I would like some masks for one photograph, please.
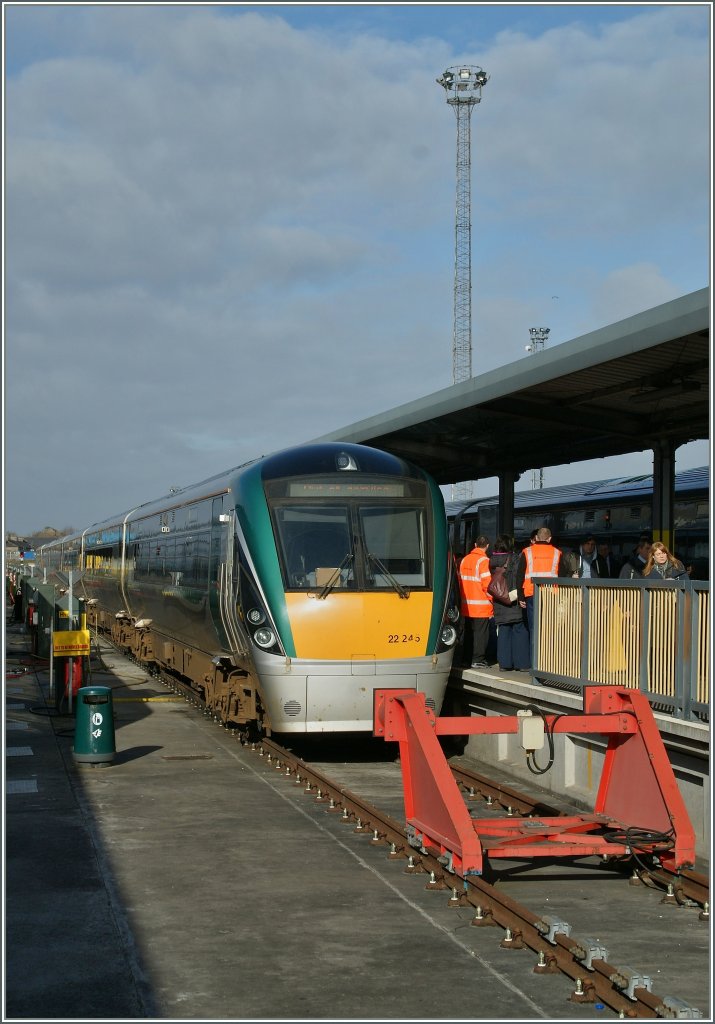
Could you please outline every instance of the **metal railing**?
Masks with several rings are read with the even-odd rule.
[[[543,682],[580,688],[587,684],[612,684],[640,690],[656,709],[681,719],[709,721],[710,665],[710,582],[634,580],[559,579],[535,578],[533,675]]]

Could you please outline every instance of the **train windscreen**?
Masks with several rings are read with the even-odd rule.
[[[411,497],[395,500],[385,490],[376,501],[375,492],[355,490],[347,500],[315,500],[315,490],[304,489],[305,499],[295,498],[289,489],[281,497],[269,499],[274,528],[286,589],[343,588],[358,590],[425,588],[430,585],[425,505]]]
[[[365,565],[368,578],[373,586],[387,586],[394,580],[403,585],[422,587],[427,586],[423,509],[398,506],[383,506],[360,508],[359,512],[365,546]]]

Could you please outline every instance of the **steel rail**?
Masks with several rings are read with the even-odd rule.
[[[486,798],[487,805],[496,804],[504,808],[508,814],[556,816],[571,812],[549,804],[463,766],[449,765],[458,784],[465,792],[467,800]],[[654,888],[660,887],[665,893],[664,902],[674,902],[684,906],[696,904],[702,908],[701,919],[709,919],[709,881],[706,875],[685,868],[678,874],[674,874],[661,867],[648,869],[640,867],[634,871],[632,880]],[[212,713],[191,686],[162,671],[155,670],[152,675],[176,693],[181,693],[187,701],[203,711],[206,716]],[[337,787],[334,781],[322,776],[322,783],[327,792],[329,787],[345,796],[359,817],[360,807],[365,815],[374,810],[356,795]],[[267,739],[260,742],[275,754],[303,765],[306,775],[311,771],[316,780],[321,774],[279,745]],[[136,664],[142,664],[136,658],[104,635],[103,639],[120,654]],[[393,823],[396,837],[390,841],[401,845],[407,840],[401,825]],[[218,725],[226,725],[214,714],[213,719]]]
[[[327,804],[329,811],[342,811],[342,820],[354,825],[355,832],[371,835],[371,843],[390,846],[389,859],[409,859],[405,872],[430,874],[425,889],[450,891],[449,907],[473,907],[475,914],[471,923],[476,926],[499,926],[506,933],[500,944],[503,948],[530,949],[538,955],[534,973],[561,973],[575,981],[575,988],[570,998],[575,1003],[602,1003],[627,1019],[682,1016],[682,1001],[656,995],[640,982],[651,982],[626,967],[619,967],[602,958],[607,951],[593,946],[592,941],[559,931],[561,923],[532,912],[479,876],[470,876],[464,880],[445,872],[441,859],[424,849],[415,850],[410,844],[403,826],[359,796],[270,739],[263,739],[250,746],[286,776],[294,776],[306,793]],[[516,806],[516,792],[492,782],[494,789]]]
[[[634,873],[643,884],[666,891],[662,902],[677,904],[681,906],[698,906],[702,908],[700,918],[704,920],[709,919],[709,878],[703,874],[690,869],[684,869],[679,873],[674,873],[662,867],[645,870],[638,870]]]
[[[562,815],[564,811],[541,801],[530,797],[512,788],[462,766],[450,765],[451,771],[460,787],[464,789],[468,799],[475,799],[481,797],[486,797],[488,803],[497,803],[510,813],[515,811],[522,815],[533,814],[554,817]]]
[[[505,809],[508,815],[530,815],[556,817],[573,812],[552,806],[462,766],[450,765],[451,771],[467,800],[485,798],[488,805],[496,804]],[[649,868],[639,867],[634,870],[633,880],[664,891],[668,902],[675,903],[685,906],[697,904],[709,915],[709,880],[706,875],[691,869],[682,869],[677,874],[661,866]]]
[[[559,930],[559,923],[534,913],[516,902],[482,877],[472,875],[463,880],[445,873],[442,861],[424,849],[417,851],[411,846],[403,825],[274,741],[266,738],[250,743],[238,729],[231,729],[232,734],[274,768],[295,779],[313,799],[327,804],[326,812],[341,812],[341,819],[358,833],[370,834],[373,845],[390,845],[389,860],[407,859],[406,874],[430,874],[425,889],[439,891],[451,889],[450,907],[471,907],[476,911],[471,925],[501,927],[505,932],[500,947],[517,949],[529,948],[538,955],[533,973],[561,973],[575,981],[575,988],[570,998],[574,1003],[602,1003],[624,1018],[643,1018],[697,1016],[682,1001],[656,995],[637,983],[642,979],[629,968],[619,968],[600,958],[588,940],[568,935]],[[459,784],[468,790],[468,795],[485,794],[506,808],[525,813],[558,815],[562,812],[468,769],[454,767]],[[155,677],[207,715],[211,712],[192,688],[164,672],[156,672]],[[656,884],[657,872],[649,870],[645,884]],[[137,660],[109,641],[118,651],[133,661]],[[221,726],[226,725],[214,714],[214,721]]]

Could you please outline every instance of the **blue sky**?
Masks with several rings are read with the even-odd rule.
[[[46,5],[5,3],[5,321],[6,420],[5,527],[10,530],[80,527],[264,453],[312,438],[436,391],[451,384],[456,121],[435,78],[455,63],[478,64],[491,75],[472,123],[473,374],[521,359],[531,326],[550,326],[550,347],[710,283],[711,9],[710,4],[602,4]],[[647,452],[618,459],[545,470],[545,485],[651,470]],[[679,450],[677,469],[707,463],[709,446],[703,442]],[[82,471],[68,480],[67,456],[81,455]],[[476,493],[494,493],[492,480],[478,483]]]
[[[526,3],[521,4],[409,3],[308,4],[288,3],[284,4],[208,4],[188,6],[209,8],[220,17],[241,17],[248,13],[255,13],[266,18],[279,18],[299,30],[313,30],[347,38],[362,34],[399,42],[432,39],[448,42],[455,51],[489,43],[502,31],[522,33],[531,38],[538,37],[551,28],[559,28],[567,24],[588,26],[592,31],[613,23],[627,21],[647,11],[654,12],[661,4],[605,4]],[[58,6],[53,16],[44,22],[36,16],[13,25],[13,42],[6,55],[6,70],[10,75],[39,59],[57,55],[56,32],[58,25],[76,26],[81,19],[94,20],[94,9],[103,5],[87,5],[86,11],[68,4]],[[190,16],[191,11],[182,11],[180,5],[160,5],[173,16]],[[85,41],[79,37],[75,42],[77,53],[87,52]],[[65,53],[72,44],[68,38],[62,46]],[[27,4],[37,12],[38,4]]]

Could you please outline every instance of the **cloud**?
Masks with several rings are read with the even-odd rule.
[[[679,293],[672,283],[666,280],[660,272],[658,267],[652,264],[643,263],[621,268],[617,268],[596,283],[594,288],[592,317],[599,309],[608,308],[610,318],[615,321],[625,318],[650,307],[676,298]]]
[[[455,161],[455,118],[435,80],[443,69],[464,59],[485,67],[492,76],[472,117],[473,368],[490,369],[522,356],[530,325],[551,325],[553,344],[702,286],[708,274],[709,132],[708,16],[686,5],[650,9],[614,24],[569,24],[530,35],[509,30],[485,40],[478,56],[458,52],[445,35],[381,36],[378,23],[294,27],[276,14],[207,7],[42,5],[8,10],[6,105],[6,366],[8,378],[7,526],[27,530],[48,520],[47,493],[59,521],[82,524],[261,454],[323,433],[443,388],[451,382]],[[445,14],[453,38],[474,39],[480,24],[470,4]],[[83,466],[76,480],[67,478],[68,454]]]

